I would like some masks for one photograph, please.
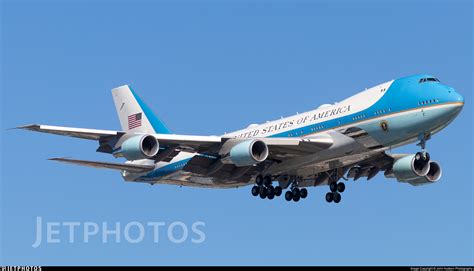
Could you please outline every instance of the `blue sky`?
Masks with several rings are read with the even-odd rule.
[[[71,1],[67,3],[32,1],[1,1],[1,111],[2,117],[1,150],[1,235],[0,264],[241,264],[392,265],[473,265],[473,175],[472,171],[473,7],[471,1],[365,1],[354,3],[347,1],[128,1]],[[6,129],[20,125],[34,123],[104,129],[120,129],[109,89],[129,83],[175,133],[217,135],[257,123],[312,109],[323,103],[335,102],[375,84],[415,73],[433,74],[465,96],[466,104],[462,113],[451,125],[427,143],[431,156],[443,165],[443,178],[437,185],[414,187],[378,176],[370,181],[348,182],[341,204],[328,204],[323,200],[327,187],[311,188],[307,199],[296,204],[283,200],[263,201],[250,195],[250,187],[226,190],[198,189],[125,183],[117,172],[65,165],[46,160],[51,157],[63,156],[95,160],[118,161],[96,151],[96,142]],[[166,239],[166,231],[161,233],[159,244],[153,243],[148,235],[142,243],[102,243],[100,238],[69,244],[62,231],[62,243],[32,247],[38,215],[46,221],[64,221],[121,223],[159,221],[167,224],[179,220],[189,226],[196,221],[205,221],[206,240],[200,244],[189,242],[175,244]],[[417,146],[406,146],[394,152],[417,152]]]

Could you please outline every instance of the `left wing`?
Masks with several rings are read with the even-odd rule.
[[[153,170],[155,165],[147,165],[129,164],[125,163],[125,164],[118,163],[102,162],[83,160],[72,159],[66,158],[50,158],[49,160],[57,161],[66,163],[79,165],[97,168],[109,169],[120,170],[125,170],[129,172],[137,173],[141,173]]]

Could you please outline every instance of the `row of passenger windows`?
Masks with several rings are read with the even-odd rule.
[[[315,126],[311,128],[311,131],[315,131],[323,129],[325,127],[322,125],[317,125],[319,126]]]
[[[423,78],[419,80],[419,83],[430,82],[441,82],[436,78]]]
[[[439,100],[437,99],[430,99],[432,100],[420,101],[419,100],[418,105],[425,105],[439,102]]]
[[[303,130],[301,129],[302,130],[291,132],[292,133],[288,133],[288,137],[291,137],[301,135],[303,134]]]
[[[173,167],[176,169],[184,167],[186,163],[184,162],[182,162],[177,164]]]
[[[361,114],[361,115],[354,116],[353,119],[353,120],[357,120],[365,118],[365,114]]]
[[[389,109],[383,109],[374,111],[374,115],[378,115],[388,113],[386,112],[391,112],[391,108],[387,108]]]

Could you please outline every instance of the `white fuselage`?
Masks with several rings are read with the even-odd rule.
[[[314,110],[258,125],[252,125],[245,129],[226,134],[224,137],[233,138],[284,137],[311,137],[321,133],[336,131],[340,133],[346,133],[355,127],[364,131],[369,135],[359,141],[360,149],[349,151],[342,149],[333,149],[302,157],[298,157],[270,167],[269,174],[292,174],[304,177],[331,169],[331,161],[336,162],[337,166],[353,164],[365,159],[377,152],[416,141],[420,134],[425,132],[436,133],[447,125],[459,112],[457,102],[445,102],[441,99],[429,99],[432,103],[422,103],[424,98],[416,94],[405,97],[399,97],[405,88],[400,87],[398,82],[391,88],[397,80],[393,80],[362,91],[338,103],[321,106]],[[150,178],[143,179],[133,175],[124,176],[126,180],[206,187],[210,186],[229,187],[241,186],[249,183],[237,183],[231,180],[222,180],[183,171],[185,164],[198,153],[181,152],[169,162],[158,162],[155,166],[155,171],[159,173]],[[380,127],[382,122],[388,123],[389,130],[384,130]]]

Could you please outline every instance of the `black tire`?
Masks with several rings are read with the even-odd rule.
[[[300,191],[300,196],[303,200],[304,199],[307,197],[308,193],[307,189],[306,188],[302,188]]]
[[[256,183],[258,186],[262,186],[263,184],[263,179],[262,175],[258,175],[256,178]]]
[[[267,190],[265,189],[260,189],[260,194],[259,194],[262,199],[266,198],[267,194]]]
[[[336,192],[337,190],[337,184],[336,182],[332,182],[331,184],[330,182],[329,188],[330,186],[330,191],[332,192]]]
[[[259,187],[257,186],[253,186],[251,190],[252,195],[254,196],[258,196],[260,191]]]
[[[417,161],[421,160],[422,156],[422,153],[421,152],[417,152],[415,155],[415,160]]]
[[[287,191],[285,194],[285,198],[287,201],[291,201],[293,198],[293,193],[291,191]]]
[[[275,194],[273,186],[271,186],[267,188],[267,198],[271,200],[272,199],[275,197]]]
[[[271,194],[275,195],[275,188],[273,186],[269,186],[268,188],[267,186],[267,195]]]
[[[275,189],[275,196],[279,197],[280,195],[281,197],[282,192],[282,188],[280,186],[276,186]]]
[[[298,202],[300,199],[301,198],[299,192],[298,194],[294,194],[293,196],[293,200],[294,202]]]
[[[333,193],[329,192],[328,192],[325,197],[326,201],[329,203],[333,201],[334,197]]]
[[[272,182],[272,177],[268,175],[264,177],[263,180],[263,185],[267,186],[271,186]]]
[[[341,182],[342,183],[338,183],[337,186],[337,190],[340,194],[341,193],[345,191],[345,184]]]
[[[298,200],[301,196],[300,189],[296,188],[295,187],[292,191],[293,195],[293,199],[294,197],[298,197]]]
[[[425,152],[417,152],[415,156],[415,160],[418,161],[425,162],[430,160],[430,156],[429,153]]]
[[[341,200],[341,194],[340,194],[336,192],[335,191],[333,198],[334,196],[334,201],[335,203],[339,203]]]

